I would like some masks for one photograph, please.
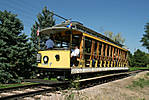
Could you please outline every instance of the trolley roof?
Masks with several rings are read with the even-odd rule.
[[[75,32],[79,34],[83,34],[84,35],[83,33],[88,34],[88,36],[96,37],[95,38],[95,39],[99,38],[99,39],[104,41],[102,42],[105,42],[109,44],[111,44],[111,43],[114,44],[113,46],[120,48],[126,51],[129,51],[121,47],[123,46],[123,45],[117,42],[116,42],[109,38],[95,31],[84,26],[81,23],[72,21],[73,22],[67,21],[65,22],[64,22],[60,24],[50,27],[43,29],[40,30],[40,34],[50,34],[48,33],[53,34],[58,33],[64,31],[71,31],[69,30],[73,31],[74,34]],[[70,26],[68,29],[67,25],[68,26],[71,24],[72,25],[70,29]],[[109,41],[110,43],[108,43]]]
[[[70,29],[66,27],[58,27],[52,26],[54,27],[49,27],[41,30],[40,33],[41,34],[50,34],[48,33],[52,34],[64,31],[70,31],[68,30],[76,31],[80,33],[83,33],[76,29]]]

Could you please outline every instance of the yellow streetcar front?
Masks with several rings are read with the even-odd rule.
[[[46,50],[44,51],[39,51],[37,55],[38,61],[37,59],[38,65],[38,67],[41,68],[56,69],[70,69],[70,50]]]
[[[70,61],[71,57],[70,58],[71,52],[75,45],[80,45],[81,38],[83,33],[77,30],[61,26],[57,26],[55,27],[51,27],[40,30],[39,34],[39,38],[38,42],[39,44],[39,48],[37,56],[37,61],[38,65],[37,66],[38,68],[54,72],[54,71],[58,73],[59,75],[59,71],[63,72],[67,71],[66,72],[70,73],[71,71]],[[51,38],[51,36],[54,43],[54,46],[52,48],[48,49],[45,44],[46,44],[47,38],[47,37]]]

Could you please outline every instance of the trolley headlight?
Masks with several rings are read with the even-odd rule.
[[[44,63],[47,64],[49,59],[48,56],[44,56],[43,59]]]
[[[37,60],[35,60],[39,63],[41,63],[41,54],[39,52],[37,55]]]

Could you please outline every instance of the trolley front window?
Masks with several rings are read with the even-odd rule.
[[[62,49],[70,49],[74,47],[75,45],[79,46],[81,39],[82,35],[81,34],[77,34],[73,33],[69,30],[68,31],[64,31],[52,34],[44,34],[40,35],[40,39],[38,40],[41,41],[37,43],[39,43],[39,49],[42,50],[46,50],[48,49],[46,43],[48,40],[53,41],[54,45],[53,45],[52,49],[57,49],[55,50]]]

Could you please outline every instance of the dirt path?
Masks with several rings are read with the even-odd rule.
[[[142,88],[138,87],[134,89],[127,88],[131,83],[132,85],[132,81],[139,79],[137,78],[141,78],[145,77],[144,74],[145,76],[147,72],[142,72],[136,75],[137,76],[132,76],[127,78],[118,80],[108,83],[107,83],[100,85],[89,88],[82,90],[81,89],[82,94],[83,94],[89,97],[88,99],[91,100],[149,100],[149,87],[146,87]]]
[[[69,91],[69,93],[64,94],[64,92],[52,93],[46,93],[44,96],[42,95],[35,96],[34,98],[29,98],[33,100],[35,99],[35,98],[39,100],[149,100],[149,87],[145,86],[147,87],[142,88],[138,87],[133,89],[128,88],[128,86],[132,84],[132,81],[136,80],[140,78],[146,78],[146,73],[148,73],[147,70],[146,72],[142,72],[134,76],[128,77],[124,79],[122,79],[107,83],[100,85],[99,85],[92,87],[81,90],[79,92],[77,91]],[[149,75],[147,78],[149,79]]]

